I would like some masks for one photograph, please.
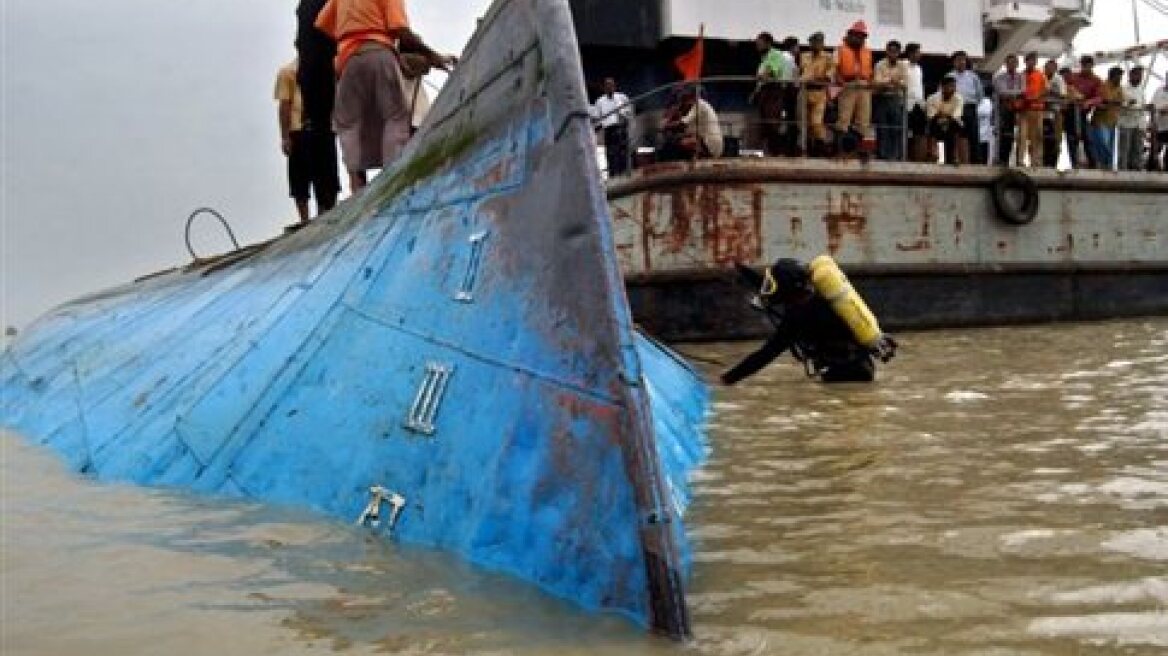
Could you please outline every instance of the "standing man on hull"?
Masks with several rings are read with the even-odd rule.
[[[297,33],[295,44],[298,54],[295,82],[300,96],[300,133],[284,145],[290,168],[293,163],[292,151],[296,151],[297,158],[308,162],[313,173],[318,213],[323,214],[334,207],[340,191],[336,139],[331,123],[335,89],[333,62],[335,47],[329,38],[315,29],[314,21],[327,0],[302,0],[297,7]],[[301,221],[307,220],[307,211],[301,211]],[[285,88],[285,96],[292,92]]]
[[[305,129],[305,125],[302,95],[297,82],[299,63],[294,61],[280,69],[277,75],[274,95],[278,103],[278,121],[280,130],[282,151],[286,157],[290,194],[296,205],[301,226],[308,223],[311,217],[309,202],[315,197],[319,215],[334,208],[339,190],[339,181],[334,141],[330,132],[323,135],[310,132]]]
[[[354,193],[367,186],[367,170],[386,168],[399,157],[411,135],[411,110],[407,95],[398,53],[416,53],[424,56],[431,66],[446,69],[454,64],[456,58],[438,54],[411,29],[405,8],[405,0],[329,0],[316,19],[315,26],[337,42],[336,68],[339,78],[333,121],[341,143],[342,154]]]
[[[879,332],[875,319],[830,258],[818,258],[810,267],[791,259],[780,259],[761,276],[747,266],[737,266],[743,279],[759,293],[751,304],[767,315],[774,325],[775,333],[763,346],[720,377],[724,384],[733,385],[757,373],[787,351],[803,364],[809,374],[826,383],[853,382],[873,382],[876,369],[875,358],[888,362],[895,356],[898,345],[894,339]],[[835,293],[829,302],[820,289],[829,289]]]

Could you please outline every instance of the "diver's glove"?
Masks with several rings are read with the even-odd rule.
[[[884,363],[890,362],[896,355],[900,344],[891,336],[886,334],[881,336],[876,346],[870,350],[872,355]]]

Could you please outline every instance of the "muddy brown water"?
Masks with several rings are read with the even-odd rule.
[[[0,654],[103,656],[229,654],[588,654],[1093,654],[1168,654],[1168,320],[906,334],[901,356],[873,386],[828,388],[805,381],[798,367],[786,360],[740,388],[717,390],[710,462],[695,479],[696,499],[688,520],[697,554],[690,594],[697,638],[685,647],[645,637],[619,619],[587,616],[507,578],[478,571],[445,556],[376,542],[351,527],[298,511],[95,483],[66,474],[53,457],[13,436],[0,437]],[[745,353],[751,344],[685,346],[708,374]]]

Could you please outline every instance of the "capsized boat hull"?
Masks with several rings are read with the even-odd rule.
[[[685,475],[700,459],[706,391],[691,369],[633,331],[593,155],[594,148],[570,15],[564,0],[501,0],[492,7],[424,126],[399,164],[380,176],[365,193],[300,232],[245,253],[160,275],[62,306],[34,324],[5,352],[0,368],[0,423],[56,450],[77,470],[104,480],[130,481],[307,506],[348,521],[364,516],[373,529],[402,541],[449,550],[476,563],[526,579],[587,608],[616,612],[675,636],[689,632],[683,589],[686,546],[680,516],[686,502]]]

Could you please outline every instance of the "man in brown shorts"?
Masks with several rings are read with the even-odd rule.
[[[337,68],[339,80],[333,122],[340,141],[343,161],[350,177],[352,191],[356,193],[367,184],[367,170],[387,167],[399,157],[410,136],[411,107],[404,91],[404,81],[399,60],[400,51],[423,54],[433,67],[448,68],[456,61],[453,57],[438,54],[410,29],[403,0],[329,0],[317,18],[316,27],[338,42]]]

